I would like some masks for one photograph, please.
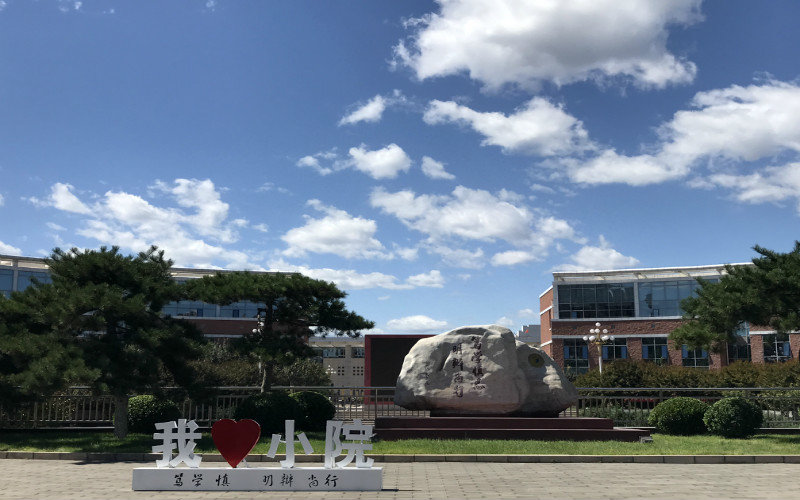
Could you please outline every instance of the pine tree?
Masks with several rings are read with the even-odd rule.
[[[796,241],[793,251],[786,253],[780,253],[757,246],[753,248],[760,256],[753,259],[753,266],[726,266],[726,274],[716,283],[703,281],[696,297],[687,298],[682,304],[685,314],[686,322],[669,336],[677,345],[686,344],[692,348],[710,348],[719,351],[726,343],[735,342],[736,331],[746,322],[755,325],[768,326],[780,335],[800,329],[800,242]]]
[[[184,286],[185,298],[224,305],[240,301],[250,301],[259,305],[259,315],[252,331],[234,344],[239,351],[253,354],[258,360],[261,372],[261,392],[268,390],[272,383],[276,366],[291,364],[296,359],[311,356],[312,351],[306,342],[313,326],[317,334],[334,333],[338,335],[358,336],[360,330],[373,328],[374,323],[346,309],[344,300],[346,293],[338,289],[335,284],[297,274],[233,272],[222,273],[187,282]]]

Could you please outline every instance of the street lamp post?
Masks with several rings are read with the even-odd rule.
[[[582,337],[587,344],[596,346],[598,351],[599,372],[602,373],[602,345],[606,343],[614,340],[614,336],[608,336],[608,329],[601,329],[601,325],[598,321],[594,328],[590,329],[590,335]]]

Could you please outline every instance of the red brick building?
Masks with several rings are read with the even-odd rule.
[[[567,372],[582,373],[595,368],[602,362],[620,359],[642,360],[655,363],[702,368],[718,368],[737,360],[757,362],[779,362],[797,358],[800,353],[800,332],[781,336],[765,327],[746,325],[737,334],[738,341],[719,353],[688,349],[671,343],[667,337],[682,321],[681,300],[694,294],[699,287],[697,277],[716,282],[726,272],[723,265],[676,268],[662,268],[607,271],[553,272],[553,285],[540,295],[540,312],[542,347]],[[602,345],[588,342],[598,322],[602,331],[600,335],[608,337]]]

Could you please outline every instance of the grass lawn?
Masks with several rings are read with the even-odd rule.
[[[609,441],[592,441],[584,442],[562,441],[502,440],[430,440],[420,439],[396,441],[373,442],[373,454],[516,454],[625,455],[789,455],[800,454],[800,435],[760,434],[748,439],[727,439],[710,435],[693,436],[689,437],[653,434],[653,443],[644,444]],[[150,434],[131,434],[124,440],[117,440],[111,432],[53,431],[0,431],[0,451],[118,452],[150,452],[152,446],[158,444]],[[315,453],[324,453],[324,433],[306,433]],[[216,449],[208,433],[204,433],[203,439],[198,441],[196,451],[200,453],[215,453]],[[252,453],[266,454],[270,444],[269,438],[262,438]],[[303,454],[298,442],[296,446],[297,452]]]

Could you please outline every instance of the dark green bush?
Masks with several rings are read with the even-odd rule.
[[[752,435],[760,428],[763,422],[763,413],[757,404],[741,397],[731,397],[716,401],[705,413],[703,420],[707,428],[711,433],[730,438],[744,438]]]
[[[283,434],[285,430],[285,420],[301,421],[302,415],[300,405],[294,398],[282,391],[273,391],[248,397],[238,405],[234,413],[234,419],[252,419],[260,424],[262,435],[273,434]]]
[[[658,432],[673,435],[691,435],[704,433],[706,428],[703,418],[710,405],[694,398],[684,397],[675,397],[660,403],[652,410],[648,418],[648,423],[656,428]]]
[[[336,411],[334,404],[324,395],[317,392],[307,391],[303,391],[292,394],[292,397],[299,403],[302,416],[298,423],[298,428],[302,430],[311,431],[325,431],[327,420],[331,420],[334,418]]]
[[[151,433],[155,431],[155,423],[174,421],[182,417],[180,409],[174,402],[151,395],[140,395],[129,398],[128,417],[129,432],[144,433]]]

